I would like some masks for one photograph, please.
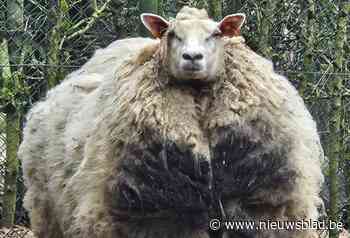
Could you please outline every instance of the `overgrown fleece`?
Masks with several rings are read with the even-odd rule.
[[[226,40],[224,62],[214,83],[205,88],[174,84],[167,70],[165,38],[160,41],[138,38],[119,41],[103,50],[98,51],[92,59],[78,71],[73,73],[60,85],[50,91],[45,101],[38,103],[30,112],[19,154],[23,162],[25,181],[28,189],[25,199],[25,206],[30,212],[34,232],[41,238],[182,237],[209,237],[207,224],[209,216],[217,213],[216,204],[222,203],[224,215],[238,219],[260,220],[265,219],[293,220],[300,219],[317,219],[319,215],[317,209],[322,203],[319,194],[323,178],[320,167],[323,156],[315,124],[300,97],[288,80],[274,72],[271,63],[249,49],[240,36]],[[248,231],[255,237],[316,237],[315,231]],[[226,237],[233,237],[237,233],[231,232]]]

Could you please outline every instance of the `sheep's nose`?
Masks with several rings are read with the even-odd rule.
[[[187,60],[196,61],[194,60],[199,60],[203,59],[203,54],[199,53],[185,53],[181,56],[183,56],[183,59]]]

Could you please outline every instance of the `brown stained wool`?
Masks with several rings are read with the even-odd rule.
[[[33,229],[39,238],[56,238],[175,237],[209,237],[207,223],[210,216],[218,213],[217,204],[221,202],[227,218],[256,220],[263,219],[293,220],[300,219],[317,219],[319,215],[317,209],[322,203],[319,194],[323,177],[320,169],[323,156],[315,124],[300,97],[288,80],[274,72],[271,63],[249,49],[240,36],[226,40],[224,57],[225,61],[212,84],[202,85],[177,84],[168,72],[166,36],[160,41],[138,38],[115,43],[106,49],[100,51],[84,66],[51,91],[45,101],[39,102],[30,112],[19,154],[23,164],[25,182],[28,189],[25,198],[25,207],[29,210]],[[316,237],[314,231],[289,231],[279,232],[270,230],[257,233],[253,231],[237,231],[225,232],[224,237]],[[123,59],[115,58],[119,54],[126,55]]]

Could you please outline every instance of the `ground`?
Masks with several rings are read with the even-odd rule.
[[[35,238],[34,234],[31,231],[31,230],[25,227],[21,226],[15,226],[11,228],[4,228],[0,229],[0,238]],[[346,230],[345,229],[339,234],[339,238],[350,238],[350,233]]]
[[[31,230],[25,227],[21,226],[15,226],[11,228],[1,228],[0,231],[0,238],[35,238],[34,234],[31,231]]]

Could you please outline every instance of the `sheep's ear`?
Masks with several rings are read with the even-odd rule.
[[[224,18],[223,20],[219,22],[218,26],[224,36],[231,37],[240,35],[240,30],[244,22],[246,17],[245,14],[241,13],[239,13],[237,14],[229,15],[225,17]]]
[[[170,23],[163,18],[157,15],[148,13],[143,13],[145,14],[141,14],[141,19],[144,26],[151,32],[153,36],[157,38],[161,38],[164,32],[168,29]]]

